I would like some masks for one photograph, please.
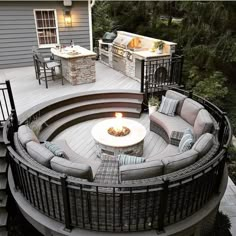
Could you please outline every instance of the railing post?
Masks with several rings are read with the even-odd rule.
[[[62,175],[61,180],[62,193],[63,201],[64,212],[65,224],[65,229],[63,230],[70,232],[72,228],[71,223],[71,218],[70,209],[69,198],[67,184],[67,177],[64,173],[63,176]]]
[[[223,137],[225,130],[225,125],[224,123],[225,117],[227,114],[226,112],[222,112],[221,115],[219,126],[218,140],[220,140],[220,145],[222,148],[223,140],[224,142]]]
[[[161,194],[160,201],[160,205],[158,219],[158,231],[160,232],[164,231],[164,224],[165,216],[167,205],[168,198],[169,186],[169,179],[165,177],[163,179],[164,183],[163,184],[163,190]]]
[[[14,161],[12,157],[8,157],[10,156],[9,151],[7,151],[7,158],[9,161],[11,169],[13,179],[15,187],[15,190],[18,191],[19,189],[20,184],[19,183],[20,176],[18,176],[18,172],[15,165],[16,165],[15,160]],[[19,165],[19,161],[17,164]]]
[[[181,57],[180,68],[179,80],[179,84],[180,86],[182,81],[183,67],[184,61],[184,57],[182,54],[181,56],[180,59]]]
[[[147,111],[148,109],[148,88],[149,84],[147,79],[145,82],[145,86],[144,97],[142,108],[143,111]]]
[[[6,86],[8,91],[10,103],[11,105],[11,109],[17,110],[15,108],[15,106],[14,100],[11,88],[10,81],[8,80],[4,81],[6,82]]]
[[[228,153],[227,147],[222,148],[225,149],[224,157],[219,164],[219,168],[218,173],[216,187],[215,192],[219,194],[220,192],[220,187],[224,171],[225,165],[226,160]]]
[[[12,122],[13,126],[13,131],[16,132],[18,131],[18,119],[15,109],[12,109],[11,113],[12,111],[12,120],[13,118]]]
[[[144,60],[141,60],[141,80],[140,87],[141,85],[140,89],[140,92],[143,93],[144,91]]]

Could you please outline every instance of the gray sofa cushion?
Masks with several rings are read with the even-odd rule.
[[[198,155],[198,159],[204,156],[210,149],[213,145],[214,141],[214,137],[213,135],[209,133],[206,133],[200,136],[200,137],[195,143],[192,148],[194,150],[199,153]]]
[[[191,99],[188,98],[184,100],[180,115],[180,116],[192,126],[193,126],[199,111],[204,108],[202,105],[195,101]]]
[[[173,117],[169,116],[168,116],[157,111],[158,112],[155,112],[150,115],[150,119],[163,128],[166,132],[169,138],[171,137],[172,130],[173,131],[183,132],[186,129],[188,128],[192,130],[193,128],[191,125],[179,116],[177,115]]]
[[[198,152],[192,149],[187,151],[186,152],[170,156],[162,159],[162,163],[164,164],[164,174],[167,174],[184,168],[192,164],[196,161],[198,156]]]
[[[92,169],[93,176],[94,178],[101,164],[101,159],[97,157],[96,157],[89,159],[83,157],[79,154],[73,151],[69,146],[66,141],[67,140],[53,140],[54,143],[61,147],[62,150],[64,151],[66,158],[67,159],[75,163],[81,163],[89,165]]]
[[[178,100],[171,99],[164,96],[162,96],[162,99],[161,104],[158,110],[159,112],[169,116],[175,116],[176,110],[178,104]]]
[[[47,167],[50,167],[50,161],[54,156],[54,154],[42,145],[36,142],[32,141],[31,141],[27,143],[26,146],[27,151],[30,156],[39,163]]]
[[[156,161],[152,161],[146,162],[139,164],[124,165],[120,167],[120,181],[133,180],[149,178],[162,175],[163,173],[163,165],[161,161],[157,160]]]
[[[160,161],[164,158],[169,157],[171,155],[175,155],[179,153],[178,147],[174,145],[169,144],[161,153],[148,157],[144,158],[146,159],[146,162],[157,160],[161,160]]]
[[[72,176],[84,179],[88,179],[86,180],[91,181],[93,180],[93,176],[91,167],[89,165],[81,163],[76,163],[69,161],[69,160],[58,157],[53,157],[50,162],[51,164],[51,168],[56,171]]]
[[[120,154],[118,156],[117,154],[117,159],[119,162],[119,164],[120,166],[124,165],[135,164],[139,164],[145,162],[145,158],[143,157],[132,156],[130,155],[124,154]]]
[[[185,95],[179,93],[172,90],[169,90],[167,91],[165,96],[168,98],[175,99],[173,100],[177,100],[179,101],[177,106],[176,113],[177,115],[181,115],[180,114],[184,100],[187,98]]]
[[[22,145],[25,147],[27,143],[31,141],[35,141],[35,142],[39,143],[39,141],[35,134],[34,133],[28,126],[24,125],[23,125],[18,128],[18,137]]]
[[[196,139],[197,139],[203,134],[209,132],[211,132],[213,126],[213,122],[210,116],[210,115],[206,109],[201,109],[203,110],[200,110],[195,121],[193,129],[194,134]]]

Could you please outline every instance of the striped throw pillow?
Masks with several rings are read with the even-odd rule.
[[[50,142],[46,141],[45,143],[44,141],[44,146],[54,154],[55,156],[62,157],[64,158],[65,156],[64,157],[64,152],[57,144]]]
[[[164,96],[162,96],[162,101],[158,111],[161,113],[165,114],[169,116],[174,116],[175,114],[178,102],[178,100],[171,99]]]
[[[191,149],[194,143],[194,137],[192,132],[189,128],[185,130],[184,133],[184,134],[179,144],[179,151],[182,153]]]
[[[117,158],[119,162],[120,166],[125,165],[133,164],[137,164],[145,162],[145,158],[141,157],[139,157],[123,154],[119,154],[117,157]]]

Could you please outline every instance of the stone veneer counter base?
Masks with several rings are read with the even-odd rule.
[[[62,68],[62,73],[63,77],[67,80],[73,85],[92,83],[96,81],[95,64],[96,54],[93,52],[81,47],[77,46],[73,47],[75,48],[69,48],[68,50],[64,49],[61,51],[58,49],[53,48],[52,47],[51,52],[55,55],[61,60]]]

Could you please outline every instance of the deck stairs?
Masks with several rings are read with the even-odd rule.
[[[143,94],[135,91],[115,91],[111,90],[111,91],[98,92],[89,94],[76,95],[72,97],[51,103],[45,104],[45,106],[38,109],[34,108],[34,113],[32,113],[31,120],[23,120],[23,122],[21,118],[21,123],[24,122],[28,123],[34,132],[38,134],[40,141],[51,140],[61,132],[67,128],[74,125],[84,121],[93,119],[97,118],[108,117],[114,117],[115,112],[122,112],[125,117],[140,117],[142,110]]]
[[[0,236],[6,236],[8,235],[7,228],[8,214],[7,207],[8,197],[8,193],[7,189],[8,187],[7,176],[8,164],[6,156],[7,153],[5,145],[3,141],[3,136],[2,134],[3,128],[4,127],[0,126]]]

